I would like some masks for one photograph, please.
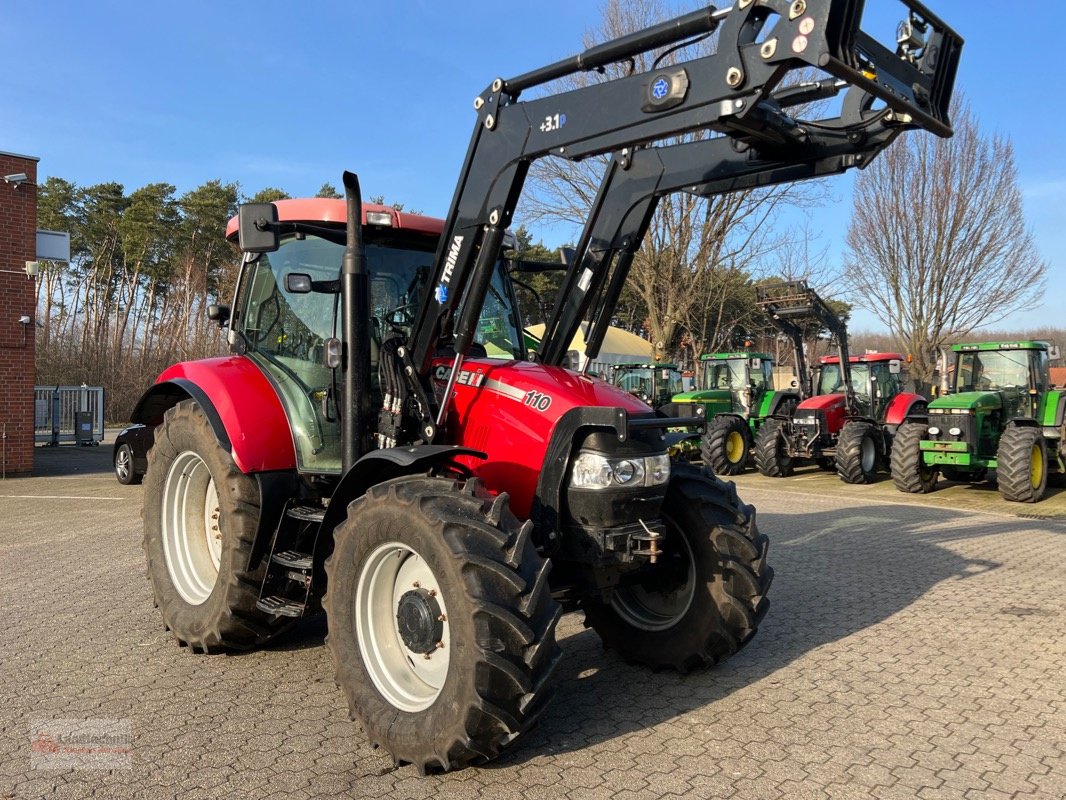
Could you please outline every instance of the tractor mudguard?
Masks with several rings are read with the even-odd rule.
[[[460,456],[481,459],[488,458],[485,453],[471,448],[454,445],[421,445],[417,446],[389,448],[371,451],[362,456],[343,477],[333,492],[320,528],[321,532],[330,532],[346,518],[348,504],[362,495],[372,486],[398,477],[428,472],[434,466]]]
[[[911,393],[900,393],[890,401],[885,412],[885,425],[890,426],[893,430],[914,414],[916,406],[928,406],[928,400],[922,395]]]
[[[797,406],[801,399],[799,393],[788,389],[783,390],[774,390],[766,393],[758,413],[759,417],[766,418],[776,415],[781,411],[781,405],[790,399],[795,401]]]
[[[221,447],[230,453],[238,469],[247,474],[262,472],[292,470],[296,468],[296,454],[289,423],[273,386],[253,362],[239,355],[175,364],[162,373],[155,384],[139,400],[131,416],[133,422],[154,426],[160,425],[167,409],[186,399],[192,399],[202,408]]]

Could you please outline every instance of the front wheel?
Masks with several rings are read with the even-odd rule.
[[[240,472],[228,452],[219,447],[203,409],[189,399],[167,410],[148,457],[149,466],[144,485],[144,547],[156,602],[166,626],[181,643],[203,652],[254,647],[275,635],[292,623],[291,619],[274,616],[256,608],[265,565],[250,573],[247,568],[260,513],[259,489],[255,479]]]
[[[701,455],[703,464],[715,474],[733,476],[743,472],[747,460],[751,442],[749,425],[743,419],[730,415],[718,415],[711,420],[701,442]]]
[[[835,455],[835,464],[837,473],[842,480],[850,484],[868,484],[875,480],[879,464],[882,458],[882,445],[879,430],[874,424],[860,421],[848,421],[839,432]]]
[[[754,455],[756,466],[760,473],[769,477],[786,477],[792,474],[794,466],[794,462],[788,451],[785,424],[783,420],[771,418],[763,423],[755,440]]]
[[[606,646],[617,650],[625,659],[653,667],[671,667],[681,672],[719,662],[738,651],[752,638],[768,607],[767,593],[774,573],[766,562],[768,540],[756,527],[754,509],[738,500],[734,485],[703,474],[688,465],[676,465],[662,511],[666,527],[662,556],[656,566],[615,588],[609,600],[584,600],[586,623],[598,633]]]
[[[133,454],[132,450],[128,444],[124,443],[116,449],[114,454],[113,465],[116,477],[119,483],[125,485],[135,485],[141,483],[143,476],[136,471]]]
[[[508,509],[506,493],[492,498],[475,478],[462,483],[442,478],[410,477],[375,486],[349,506],[347,519],[334,532],[334,551],[326,563],[327,589],[324,604],[329,622],[329,646],[338,683],[372,743],[386,748],[398,762],[412,763],[422,773],[433,766],[449,770],[491,758],[534,723],[551,696],[550,678],[559,656],[554,634],[560,611],[548,590],[549,563],[538,555],[530,540],[531,523],[520,524]]]
[[[939,475],[938,467],[926,463],[920,444],[927,436],[928,424],[916,422],[904,422],[898,428],[893,441],[890,458],[891,477],[898,491],[910,493],[928,493],[935,490]]]
[[[997,455],[997,472],[1000,493],[1005,500],[1032,503],[1042,499],[1046,491],[1048,478],[1047,445],[1041,430],[1035,427],[1009,426],[1001,434]]]

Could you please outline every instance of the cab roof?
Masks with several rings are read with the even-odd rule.
[[[652,369],[663,369],[678,370],[677,364],[667,363],[657,363],[635,362],[629,363],[620,363],[611,365],[612,370],[625,369],[647,368]]]
[[[849,364],[862,363],[876,363],[897,360],[902,361],[904,357],[898,353],[873,353],[869,354],[855,355],[849,357]],[[840,362],[839,356],[824,356],[819,359],[819,364],[836,364]]]
[[[724,353],[704,354],[700,356],[700,361],[721,360],[735,360],[756,358],[766,360],[772,360],[770,354],[753,352],[731,352],[729,353]]]
[[[1029,340],[1020,340],[1016,341],[1007,341],[952,345],[953,352],[976,351],[1017,350],[1038,350],[1045,351],[1049,349],[1049,344],[1043,341]]]
[[[347,219],[346,201],[342,199],[328,198],[301,198],[275,201],[280,222],[299,222],[344,225]],[[438,218],[399,211],[392,207],[369,203],[363,203],[363,224],[390,227],[439,237],[443,231],[444,220]],[[237,237],[238,227],[238,219],[235,215],[227,224],[226,237],[232,240]],[[391,224],[368,223],[366,217],[368,213],[388,215]]]

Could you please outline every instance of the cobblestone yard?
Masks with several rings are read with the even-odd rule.
[[[947,491],[913,502],[884,481],[872,487],[846,487],[832,477],[775,481],[748,475],[737,480],[744,498],[757,504],[776,572],[770,612],[752,645],[716,669],[683,677],[625,665],[582,626],[580,613],[564,616],[559,633],[564,653],[556,700],[538,728],[498,760],[483,767],[424,778],[371,749],[335,689],[320,616],[265,650],[241,655],[192,656],[164,632],[145,578],[140,526],[141,488],[117,485],[109,471],[109,448],[38,450],[38,477],[0,482],[0,798],[238,798],[644,798],[1063,798],[1066,793],[1066,520],[1062,490],[1044,505],[1007,509],[987,492]],[[133,750],[129,769],[57,771],[31,768],[31,727],[41,720],[101,719],[128,720]],[[1040,514],[1045,520],[1008,516],[1005,511]]]

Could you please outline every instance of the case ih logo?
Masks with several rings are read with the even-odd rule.
[[[448,287],[456,264],[464,238],[462,235],[456,235],[453,239],[446,262],[444,272],[442,278],[442,286]]]

